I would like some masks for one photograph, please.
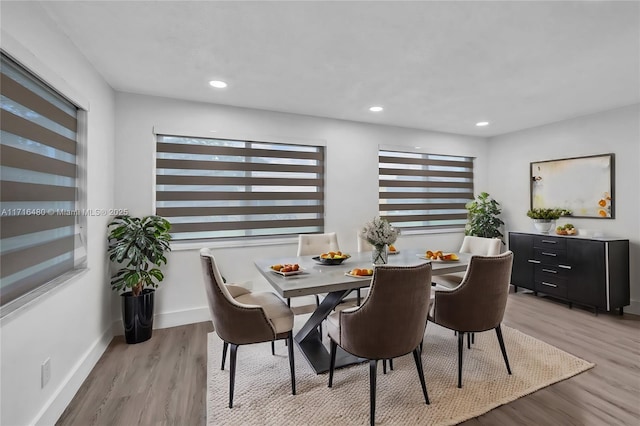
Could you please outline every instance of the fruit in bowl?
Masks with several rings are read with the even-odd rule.
[[[427,250],[425,254],[425,257],[430,260],[454,261],[460,260],[459,259],[459,257],[454,253],[445,254],[441,251],[440,250],[436,251]]]
[[[577,229],[571,224],[564,224],[566,225],[557,226],[556,230],[556,234],[561,235],[573,235],[577,234]]]
[[[363,268],[362,269],[358,268],[355,268],[350,271],[349,272],[350,275],[359,276],[369,276],[373,275],[373,269],[369,269]]]
[[[298,271],[300,269],[299,264],[295,263],[297,264],[279,264],[273,265],[272,264],[271,269],[278,272],[286,273]]]
[[[347,254],[344,254],[340,251],[335,252],[331,251],[330,252],[321,254],[320,257],[322,259],[345,259],[349,257],[351,257]]]

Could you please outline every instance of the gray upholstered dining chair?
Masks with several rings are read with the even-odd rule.
[[[408,354],[412,351],[426,404],[429,404],[421,357],[420,344],[423,338],[427,319],[431,288],[431,265],[427,264],[406,267],[383,265],[375,269],[369,294],[362,305],[331,314],[328,318],[328,332],[330,339],[330,365],[328,386],[332,388],[336,354],[338,345],[353,355],[370,360],[370,425],[375,423],[376,384],[377,366],[378,360],[390,359]]]
[[[463,342],[465,333],[476,333],[491,330],[495,330],[508,373],[512,374],[501,330],[501,324],[504,314],[508,297],[513,257],[513,253],[508,251],[503,254],[495,256],[472,256],[465,276],[461,284],[453,290],[436,290],[433,305],[433,310],[429,318],[432,322],[457,332],[458,338],[458,387],[462,388]]]
[[[203,248],[200,252],[201,261],[212,322],[216,333],[223,341],[223,352],[221,369],[224,369],[227,349],[231,345],[230,363],[229,408],[232,408],[234,391],[237,349],[241,345],[265,342],[272,342],[272,350],[274,340],[286,339],[288,343],[288,351],[291,379],[292,395],[296,393],[292,331],[294,319],[293,312],[278,296],[270,292],[254,293],[239,286],[225,285],[216,264],[215,259],[209,249]]]
[[[499,255],[502,248],[502,240],[498,238],[488,238],[472,236],[465,236],[459,251],[461,253],[468,253],[473,255],[488,256]],[[464,272],[456,273],[433,276],[433,282],[437,285],[451,289],[460,285],[464,277]]]

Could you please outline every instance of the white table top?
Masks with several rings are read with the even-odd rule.
[[[279,294],[284,298],[317,294],[369,286],[372,277],[356,278],[344,275],[353,268],[372,268],[372,252],[351,253],[351,258],[347,259],[340,265],[322,265],[311,258],[315,256],[289,257],[276,257],[257,259],[254,263],[260,272]],[[460,260],[443,262],[432,261],[432,274],[437,275],[465,271],[470,260],[471,254],[458,253]],[[429,261],[418,256],[424,256],[424,250],[411,249],[402,250],[397,254],[388,256],[388,265],[410,266],[424,263]],[[293,264],[298,263],[303,270],[299,275],[283,276],[272,271],[270,265],[286,263]]]

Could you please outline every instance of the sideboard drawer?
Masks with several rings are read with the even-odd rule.
[[[567,283],[566,279],[562,278],[552,277],[547,277],[547,279],[535,279],[535,285],[536,291],[555,296],[563,298],[567,298]]]
[[[556,250],[566,250],[566,239],[557,237],[543,236],[535,236],[534,239],[534,247],[539,248],[551,249]]]
[[[559,263],[566,263],[566,252],[563,250],[558,250],[551,248],[534,248],[534,259],[544,264],[555,265]]]

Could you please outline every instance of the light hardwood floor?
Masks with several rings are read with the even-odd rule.
[[[494,425],[640,425],[640,316],[610,313],[595,315],[589,310],[579,308],[569,309],[566,304],[524,292],[510,295],[504,323],[510,326],[596,364],[596,368],[536,392],[464,423],[465,426]],[[205,425],[206,367],[206,335],[213,329],[210,323],[200,323],[169,329],[155,330],[151,340],[137,345],[127,345],[121,337],[116,337],[59,420],[57,425],[123,425]]]

